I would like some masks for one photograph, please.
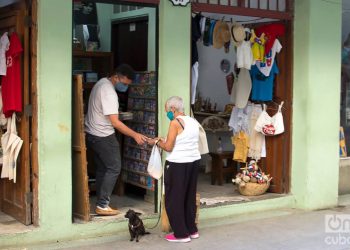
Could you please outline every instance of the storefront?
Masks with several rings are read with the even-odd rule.
[[[338,135],[339,119],[335,111],[339,109],[339,87],[329,88],[329,82],[339,78],[335,64],[339,64],[338,55],[340,29],[335,29],[340,23],[341,10],[340,6],[318,1],[294,1],[294,21],[290,23],[290,36],[282,45],[291,55],[283,71],[289,78],[285,76],[279,82],[289,81],[290,89],[285,100],[290,121],[285,128],[289,134],[280,142],[276,142],[276,154],[280,156],[279,148],[286,153],[287,157],[280,157],[285,167],[275,169],[282,169],[280,191],[276,185],[275,192],[287,194],[280,197],[241,204],[225,204],[224,206],[200,209],[200,220],[265,210],[292,207],[311,209],[330,207],[337,205],[338,189],[337,163]],[[36,166],[38,179],[36,204],[33,208],[37,217],[37,227],[28,232],[8,235],[0,235],[0,241],[6,246],[44,241],[60,240],[109,234],[125,230],[126,222],[119,220],[113,222],[102,220],[79,224],[73,223],[72,206],[74,199],[72,187],[75,183],[72,177],[72,129],[72,75],[74,51],[72,47],[72,1],[46,1],[38,1],[37,73],[38,121],[38,162]],[[148,2],[156,11],[156,37],[158,49],[154,51],[157,76],[157,85],[158,133],[162,135],[166,134],[168,125],[163,109],[166,99],[172,95],[182,96],[187,104],[186,109],[190,111],[191,39],[191,13],[196,11],[191,4],[185,7],[174,6],[170,1],[160,0],[159,4]],[[150,215],[144,221],[150,225],[156,223],[157,215]],[[322,63],[326,60],[334,62],[331,67]],[[316,53],[327,47],[326,54]],[[124,1],[133,6],[136,1]],[[280,143],[290,145],[288,150]],[[23,243],[17,243],[19,234]],[[329,115],[321,116],[320,110]],[[327,104],[319,100],[330,100]],[[327,34],[321,31],[327,28]]]

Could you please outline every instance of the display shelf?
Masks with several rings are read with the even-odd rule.
[[[147,164],[148,162],[148,161],[140,159],[138,159],[133,157],[127,156],[129,155],[124,155],[124,158],[131,160],[136,161]]]
[[[123,170],[129,172],[134,173],[140,175],[149,177],[150,175],[148,173],[137,171],[130,169],[123,168]]]
[[[143,121],[139,121],[131,120],[128,122],[132,123],[143,124],[148,124],[155,125],[155,123],[147,122]],[[139,109],[138,111],[140,111]]]
[[[149,187],[145,185],[143,185],[139,183],[127,180],[124,182],[131,184],[145,189],[152,190],[153,192],[154,188],[153,187]]]
[[[144,96],[129,96],[129,98],[142,99],[147,99],[156,100],[156,97]]]
[[[157,110],[157,105],[156,76],[155,72],[137,72],[134,83],[129,85],[129,92],[127,108],[128,112],[133,112],[133,119],[126,122],[131,129],[148,137],[154,138],[157,134],[156,114]],[[154,180],[147,172],[148,159],[149,159],[151,152],[151,148],[138,145],[132,138],[127,138],[124,140],[123,167],[123,180],[127,183],[147,189],[154,190]]]
[[[145,148],[136,144],[137,145],[133,144],[130,144],[126,143],[125,145],[129,147],[141,149],[142,150],[150,151],[153,150],[149,148]]]

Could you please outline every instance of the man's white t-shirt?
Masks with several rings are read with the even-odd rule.
[[[264,60],[266,61],[264,62],[257,61],[256,65],[260,71],[262,73],[266,76],[269,76],[275,59],[276,53],[278,53],[281,51],[282,47],[278,39],[275,39],[274,43],[270,51],[267,55],[266,54]]]
[[[7,71],[6,60],[6,52],[9,48],[10,44],[7,31],[1,36],[0,41],[0,75],[6,75]]]
[[[108,115],[116,114],[120,113],[118,111],[119,107],[118,96],[112,83],[106,78],[101,78],[95,85],[92,90],[89,98],[88,111],[87,115],[85,119],[85,132],[95,136],[104,137],[108,136],[114,133],[114,129]]]

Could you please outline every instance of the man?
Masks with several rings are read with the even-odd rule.
[[[115,129],[127,136],[131,137],[140,145],[146,142],[147,137],[136,132],[129,128],[118,118],[119,108],[118,96],[115,90],[122,91],[126,91],[128,86],[132,81],[134,77],[134,71],[129,65],[121,64],[109,77],[100,79],[95,85],[92,90],[89,98],[88,111],[85,121],[85,128],[87,144],[94,153],[94,159],[96,167],[96,189],[97,199],[95,212],[99,215],[115,215],[119,213],[117,209],[112,209],[109,205],[111,195],[115,184],[121,170],[121,166],[120,147],[115,134]]]

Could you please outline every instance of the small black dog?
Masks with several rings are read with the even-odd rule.
[[[151,233],[147,232],[146,233],[142,220],[138,217],[142,214],[133,210],[129,209],[126,213],[124,217],[129,219],[129,223],[128,225],[130,236],[130,241],[133,241],[135,237],[137,243],[139,240],[139,236],[142,235],[149,234]]]

